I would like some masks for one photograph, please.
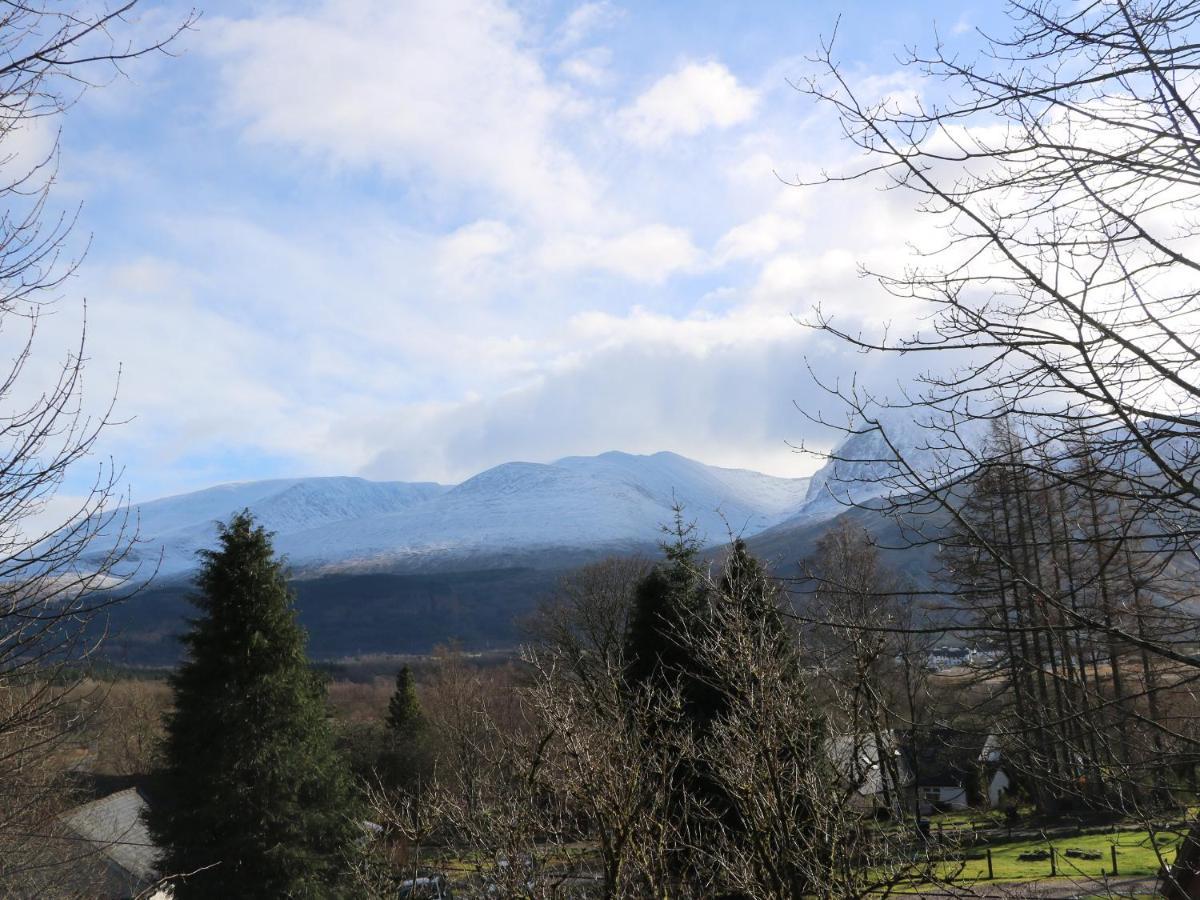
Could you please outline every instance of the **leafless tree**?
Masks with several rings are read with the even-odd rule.
[[[564,755],[550,743],[551,725],[538,706],[538,675],[514,680],[511,670],[483,672],[457,651],[443,651],[425,697],[435,763],[430,779],[416,790],[396,789],[394,785],[369,785],[368,796],[372,818],[382,829],[373,854],[357,862],[356,885],[367,896],[393,896],[398,881],[452,868],[459,883],[455,895],[536,898],[572,896],[594,883],[578,871],[585,850],[578,843],[582,828],[574,802],[578,796],[560,776]]]
[[[502,783],[507,802],[450,803],[460,840],[469,832],[481,859],[527,858],[525,896],[534,884],[547,896],[595,895],[611,898],[709,896],[784,898],[873,896],[903,884],[938,883],[956,871],[953,841],[931,845],[912,821],[879,828],[862,789],[874,773],[841,765],[831,729],[854,718],[854,710],[838,706],[851,692],[813,693],[812,683],[824,676],[805,656],[779,590],[739,544],[716,573],[696,571],[711,599],[680,621],[676,639],[693,654],[711,689],[721,696],[720,711],[709,730],[686,727],[684,696],[668,682],[640,689],[630,683],[618,623],[625,622],[644,564],[607,562],[581,573],[541,612],[542,622],[525,656],[531,678],[519,692],[530,726],[515,740],[502,729],[476,745],[505,758],[505,766],[476,765],[489,795]],[[700,771],[715,790],[679,791],[679,785]],[[570,856],[570,837],[595,847],[594,855]],[[492,882],[505,870],[479,873]]]
[[[1165,771],[1144,765],[1172,744],[1186,748],[1196,705],[1179,702],[1199,667],[1194,622],[1179,626],[1194,592],[1199,524],[1200,314],[1196,291],[1200,126],[1195,104],[1200,4],[1179,0],[1020,1],[1009,4],[1011,34],[982,36],[984,51],[972,59],[951,53],[939,42],[906,60],[921,77],[920,96],[871,99],[855,89],[829,42],[816,59],[823,72],[798,86],[835,111],[863,163],[817,181],[868,180],[912,197],[914,207],[943,226],[944,242],[919,247],[903,271],[865,273],[913,306],[920,324],[908,334],[852,331],[819,307],[807,324],[868,353],[925,354],[932,364],[911,390],[887,397],[861,384],[827,387],[847,404],[852,447],[868,448],[869,468],[844,459],[849,476],[869,470],[882,512],[904,519],[914,541],[942,541],[945,523],[976,554],[966,587],[988,596],[986,615],[967,626],[995,638],[1014,712],[1030,727],[1026,748],[1060,793],[1083,783],[1095,799],[1099,773],[1124,782],[1115,802],[1123,812],[1165,800]],[[901,437],[895,424],[901,416],[925,426],[920,447]],[[1014,440],[988,440],[979,422],[1000,421]],[[984,479],[997,489],[987,510],[970,501]],[[1165,576],[1183,587],[1161,588]]]
[[[897,580],[880,564],[877,553],[860,530],[846,523],[836,523],[819,542],[809,572],[816,584],[805,617],[813,623],[808,632],[808,645],[829,692],[836,699],[831,708],[845,714],[845,720],[833,723],[834,730],[869,742],[874,749],[894,746],[893,733],[904,724],[898,714],[898,698],[893,693],[897,639],[897,618],[905,607],[897,594]],[[880,783],[884,808],[903,816],[905,807],[901,775],[893,753],[876,753],[882,776]]]
[[[1192,105],[1197,45],[1190,39],[1200,8],[1190,2],[1061,4],[1039,0],[1012,4],[1013,35],[987,38],[988,52],[978,61],[946,55],[941,45],[910,60],[928,86],[949,85],[940,95],[872,102],[855,93],[828,46],[818,59],[826,72],[801,86],[838,112],[848,138],[863,151],[864,165],[824,180],[878,179],[894,190],[912,193],[915,207],[947,227],[945,244],[917,249],[915,263],[901,272],[871,272],[885,288],[911,301],[925,314],[922,326],[908,336],[842,331],[833,316],[818,308],[808,323],[870,353],[950,353],[946,367],[933,367],[912,392],[895,399],[831,385],[854,412],[852,430],[875,433],[899,487],[925,493],[975,469],[981,448],[965,431],[966,423],[999,416],[1036,422],[1036,445],[1061,449],[1084,442],[1097,466],[1122,473],[1121,492],[1152,510],[1163,537],[1190,542],[1195,501],[1197,337],[1193,208],[1196,200],[1196,117]],[[911,449],[889,441],[888,409],[903,409],[929,427],[924,464],[911,466]]]
[[[57,144],[35,156],[29,155],[36,130],[54,135],[55,123],[85,88],[120,74],[123,63],[165,49],[196,18],[192,15],[157,39],[133,38],[134,1],[115,6],[6,2],[0,5],[0,319],[5,340],[6,368],[0,379],[0,786],[0,884],[16,885],[26,872],[45,865],[37,838],[59,788],[48,775],[62,739],[74,723],[64,699],[72,686],[65,672],[89,654],[101,632],[94,624],[124,575],[119,566],[133,534],[119,495],[119,469],[100,463],[88,488],[56,516],[52,502],[68,473],[78,473],[111,418],[111,408],[92,415],[83,401],[85,345],[83,332],[74,346],[63,348],[56,373],[46,382],[40,362],[50,351],[38,341],[40,317],[62,294],[79,261],[69,241],[74,215],[54,209],[52,193],[58,156]]]

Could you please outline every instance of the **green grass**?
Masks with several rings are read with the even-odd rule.
[[[969,809],[935,813],[926,817],[934,828],[939,824],[946,828],[957,828],[968,827],[973,824],[983,827],[1001,825],[1005,824],[1005,816],[1003,811],[998,809]],[[1032,814],[1032,807],[1021,807],[1019,811],[1023,820]]]
[[[1052,845],[1057,851],[1057,874],[1061,877],[1095,877],[1112,873],[1111,846],[1116,843],[1119,875],[1152,876],[1160,870],[1161,862],[1146,831],[1121,831],[1117,834],[1098,834],[1055,838],[1051,840],[1028,840],[991,843],[994,878],[999,881],[1029,881],[1050,877],[1051,868],[1050,861],[1021,861],[1016,858],[1027,851],[1045,849]],[[955,880],[974,880],[987,878],[987,864],[985,859],[971,859],[964,863]],[[1157,837],[1162,859],[1169,863],[1173,858],[1179,837],[1160,833]],[[1101,860],[1068,859],[1064,852],[1070,848],[1101,853]],[[969,856],[985,856],[986,848],[981,844],[967,851]],[[946,868],[948,876],[957,869],[957,865]]]

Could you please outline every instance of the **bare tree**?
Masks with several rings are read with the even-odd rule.
[[[858,96],[827,45],[818,59],[825,72],[800,86],[838,113],[847,136],[864,154],[861,168],[824,177],[824,183],[867,178],[912,195],[915,207],[944,225],[949,238],[942,245],[917,248],[915,263],[900,272],[868,272],[887,290],[915,304],[923,324],[909,335],[848,332],[819,307],[807,323],[868,353],[947,353],[945,367],[932,367],[909,393],[888,399],[862,387],[828,386],[851,410],[850,432],[873,435],[892,496],[933,498],[953,515],[953,487],[986,460],[973,421],[1001,418],[1024,424],[1024,441],[1058,459],[1083,446],[1095,467],[1120,475],[1109,485],[1155,523],[1154,537],[1191,549],[1200,489],[1196,484],[1200,320],[1194,291],[1198,142],[1191,76],[1200,51],[1192,38],[1200,8],[1192,2],[1132,3],[1116,0],[1069,5],[1038,0],[1010,5],[1013,34],[986,38],[984,57],[966,62],[941,47],[908,59],[929,87],[947,85],[938,95],[874,101]],[[918,453],[895,437],[893,409],[926,427],[926,441]],[[1049,479],[1070,479],[1065,467],[1043,465],[1046,453],[1025,460]]]
[[[923,77],[920,97],[872,99],[858,93],[827,43],[817,59],[823,73],[799,86],[835,111],[863,163],[818,181],[867,180],[911,196],[915,208],[943,225],[944,242],[917,248],[904,271],[869,272],[886,290],[912,304],[921,324],[909,334],[852,332],[819,307],[807,324],[868,353],[926,354],[937,360],[910,391],[887,398],[862,385],[827,387],[847,404],[858,446],[872,447],[869,479],[881,474],[882,511],[904,519],[914,541],[942,541],[945,521],[976,557],[959,572],[985,610],[965,629],[994,637],[1015,717],[1025,724],[1029,762],[1045,775],[1048,794],[1106,796],[1123,812],[1139,811],[1167,799],[1166,768],[1148,763],[1174,745],[1186,760],[1196,705],[1179,701],[1200,665],[1185,603],[1193,597],[1199,536],[1200,312],[1196,291],[1200,126],[1195,104],[1200,4],[1183,1],[1010,2],[1011,34],[982,36],[984,51],[973,59],[953,54],[939,44],[906,60]],[[980,420],[1002,420],[1012,440],[981,440]],[[925,427],[917,448],[894,426],[900,415]],[[995,488],[986,507],[971,498],[987,479]]]
[[[843,522],[835,524],[819,542],[809,572],[816,584],[807,612],[809,621],[816,623],[809,631],[808,645],[835,700],[832,708],[845,715],[843,720],[832,722],[833,728],[857,741],[866,740],[873,749],[881,771],[880,786],[884,808],[901,817],[906,805],[905,787],[894,753],[883,751],[896,746],[894,731],[904,723],[897,717],[898,699],[893,694],[897,618],[903,607],[898,598],[896,578],[879,563],[878,555],[861,530]]]
[[[0,782],[0,884],[17,885],[26,873],[45,865],[37,835],[44,828],[58,788],[48,776],[54,752],[75,722],[65,703],[72,679],[64,673],[88,655],[102,631],[92,626],[125,575],[119,565],[133,535],[119,496],[119,471],[110,464],[98,465],[88,490],[64,513],[53,516],[51,504],[69,472],[77,472],[110,420],[111,409],[90,415],[83,399],[84,333],[73,347],[64,348],[57,372],[45,383],[35,362],[48,352],[37,340],[40,315],[57,301],[78,264],[67,242],[75,216],[54,210],[51,195],[58,155],[57,145],[34,158],[17,150],[38,127],[52,134],[55,121],[87,86],[120,74],[122,63],[165,48],[195,18],[194,13],[159,39],[140,42],[122,35],[131,32],[135,1],[113,6],[76,6],[45,2],[0,3],[0,312],[7,362],[0,384]]]
[[[648,739],[647,723],[659,712],[649,692],[632,692],[627,681],[626,636],[637,587],[650,571],[650,564],[641,558],[612,558],[584,567],[564,580],[528,625],[531,641],[524,654],[534,676],[527,700],[552,737],[544,777],[555,785],[581,817],[581,827],[594,836],[600,853],[602,897],[619,898],[662,893],[668,878],[667,853],[670,823],[663,814],[675,775],[675,761]]]

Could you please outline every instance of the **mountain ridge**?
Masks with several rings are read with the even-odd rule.
[[[144,538],[132,563],[143,562],[147,575],[163,553],[163,566],[150,586],[111,608],[105,620],[105,657],[122,663],[172,665],[179,657],[178,634],[186,617],[196,550],[214,544],[217,521],[249,506],[276,536],[276,548],[287,557],[300,622],[310,635],[310,651],[318,658],[333,659],[367,653],[427,652],[438,643],[452,640],[474,649],[510,649],[522,639],[518,623],[571,569],[609,555],[641,555],[654,560],[677,501],[709,546],[705,557],[716,561],[729,535],[745,537],[773,571],[787,578],[802,575],[798,562],[811,554],[825,528],[844,515],[873,532],[890,524],[867,509],[848,510],[821,488],[842,469],[832,459],[813,476],[787,479],[746,470],[710,466],[667,451],[641,456],[611,450],[593,457],[571,455],[549,463],[511,462],[492,467],[456,485],[375,481],[349,476],[230,483],[138,505]],[[862,438],[848,438],[838,452],[864,480],[879,454]],[[896,558],[912,570],[926,567],[928,560]]]
[[[228,483],[134,505],[140,536],[131,561],[145,565],[158,561],[157,572],[168,579],[194,570],[197,551],[213,544],[217,522],[246,507],[276,536],[276,544],[298,576],[344,571],[378,571],[497,560],[508,554],[528,558],[540,551],[560,550],[590,554],[602,550],[627,551],[654,545],[679,502],[706,544],[720,541],[730,534],[753,535],[798,514],[809,486],[809,478],[782,478],[749,470],[711,466],[668,451],[645,455],[611,451],[594,456],[567,456],[549,463],[507,462],[491,467],[453,486],[429,482],[375,481],[348,475]]]

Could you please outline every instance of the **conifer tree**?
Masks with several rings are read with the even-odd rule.
[[[422,786],[431,777],[433,768],[433,750],[424,713],[417,695],[410,667],[406,665],[397,673],[395,689],[389,701],[385,722],[387,731],[384,749],[379,757],[377,773],[392,787],[407,792],[419,792]]]
[[[165,763],[162,771],[163,803],[154,805],[147,824],[161,849],[158,868],[165,876],[184,876],[173,886],[176,900],[198,897],[338,897],[337,880],[359,831],[349,773],[335,750],[325,716],[324,687],[305,656],[305,634],[296,621],[292,598],[268,535],[246,511],[219,528],[219,549],[204,551],[194,602],[200,613],[183,639],[189,657],[171,678],[175,707],[166,719]]]
[[[414,734],[424,729],[425,722],[424,714],[416,693],[415,685],[410,667],[406,665],[397,672],[395,689],[389,701],[386,722],[389,729],[395,737],[402,737]]]
[[[749,552],[749,548],[743,539],[737,538],[734,542],[722,575],[720,591],[723,602],[735,604],[751,619],[763,618],[770,632],[784,639],[786,631],[776,596],[776,590],[769,579],[766,571],[761,562]]]
[[[627,682],[631,688],[658,691],[679,690],[684,715],[694,729],[701,730],[717,715],[720,697],[702,670],[688,638],[705,621],[707,609],[712,600],[697,561],[699,546],[693,534],[693,527],[684,521],[681,508],[676,508],[671,541],[663,546],[666,559],[638,584],[630,617],[625,649]]]
[[[665,560],[638,583],[630,616],[625,650],[626,662],[625,677],[632,710],[644,709],[640,700],[647,694],[652,701],[650,718],[641,722],[647,741],[665,758],[677,757],[664,812],[681,843],[696,849],[677,852],[671,863],[679,880],[695,891],[714,877],[702,848],[712,845],[720,834],[738,830],[737,815],[710,761],[700,753],[716,721],[727,710],[729,698],[701,645],[710,636],[716,621],[714,604],[719,602],[698,564],[698,543],[677,506],[671,542],[664,544]],[[740,897],[723,889],[708,896]]]

